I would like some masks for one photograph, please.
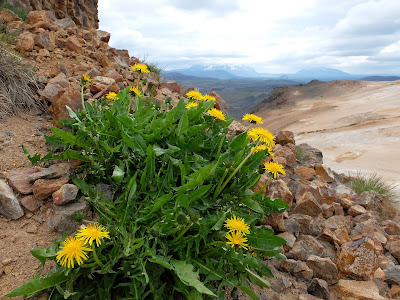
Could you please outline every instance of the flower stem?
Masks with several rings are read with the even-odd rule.
[[[87,112],[86,111],[84,99],[84,92],[83,94],[84,90],[84,86],[82,84],[81,91],[81,95],[82,107],[83,111]]]
[[[104,264],[100,262],[100,261],[97,256],[94,243],[93,241],[92,246],[92,250],[94,251],[92,251],[95,262],[102,268],[104,267]]]
[[[176,238],[171,241],[171,243],[173,243],[177,241],[190,229],[193,224],[192,222],[191,224],[190,224],[182,231],[180,233]]]

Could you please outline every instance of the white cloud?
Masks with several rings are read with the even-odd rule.
[[[99,4],[100,28],[112,34],[111,43],[113,47],[129,49],[131,55],[141,58],[147,54],[149,60],[156,61],[170,69],[183,67],[198,63],[235,63],[251,65],[261,72],[294,72],[303,67],[317,65],[340,68],[348,72],[387,72],[400,74],[400,64],[385,65],[377,62],[395,57],[400,37],[400,0],[377,0],[373,1],[357,0],[285,0],[275,1],[249,0],[200,0],[196,1],[176,0],[137,0],[134,4],[126,0],[117,1],[101,0]]]

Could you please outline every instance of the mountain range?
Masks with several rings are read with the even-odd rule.
[[[340,80],[355,80],[378,81],[390,81],[400,79],[400,77],[391,75],[381,74],[364,75],[347,73],[338,69],[322,67],[318,67],[302,69],[295,73],[290,74],[280,73],[282,74],[264,73],[259,73],[249,66],[244,65],[226,64],[215,64],[203,65],[197,64],[188,68],[163,71],[164,75],[172,73],[176,75],[177,73],[188,76],[203,77],[221,79],[259,78],[272,79],[280,79],[293,80],[299,82],[308,82],[315,79],[323,81]]]

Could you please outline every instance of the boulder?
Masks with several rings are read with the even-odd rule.
[[[77,52],[81,51],[82,46],[81,43],[77,40],[76,36],[69,36],[65,42],[65,44],[64,44],[66,48],[67,49],[71,51]]]
[[[18,200],[12,190],[7,184],[4,180],[0,180],[0,214],[4,215],[7,218],[14,219],[18,219],[24,215],[23,209],[22,209]]]
[[[69,87],[71,88],[62,89],[58,95],[59,95],[48,109],[53,113],[53,125],[57,126],[57,122],[64,119],[69,119],[69,115],[67,110],[65,106],[68,106],[74,111],[82,107],[81,96],[79,89],[76,87]]]
[[[75,200],[79,190],[79,188],[73,184],[64,184],[61,188],[52,194],[52,196],[54,204],[60,205],[64,205]]]
[[[351,277],[355,279],[370,280],[373,278],[374,272],[379,268],[379,262],[378,258],[379,254],[376,248],[375,242],[369,237],[365,236],[359,239],[351,241],[342,245],[337,262],[338,267],[340,272],[345,275]]]
[[[312,295],[320,298],[325,300],[329,300],[331,299],[330,294],[328,283],[324,280],[318,278],[314,278],[309,286],[307,290],[308,293]]]
[[[29,32],[25,32],[21,34],[20,34],[18,40],[17,38],[16,46],[19,51],[24,52],[28,52],[32,51],[35,44],[34,36],[30,33]]]
[[[338,276],[338,271],[337,267],[332,261],[330,258],[323,258],[313,255],[312,255],[308,257],[306,262],[309,267],[313,270],[313,273],[315,278],[319,278],[324,280],[330,284],[334,284],[338,282],[339,277]]]
[[[16,14],[12,11],[6,8],[2,8],[0,11],[0,25],[7,24],[16,21],[21,21],[22,19]]]
[[[176,94],[181,95],[182,91],[182,89],[180,85],[175,81],[171,80],[170,80],[166,82],[162,82],[160,85],[160,88],[165,88],[169,89],[172,93],[178,93]]]
[[[361,215],[367,212],[367,210],[365,208],[360,205],[357,204],[352,206],[348,209],[348,214],[354,217],[356,216]]]
[[[55,36],[53,32],[45,31],[44,31],[36,35],[35,40],[36,45],[47,50],[54,50],[55,46]]]
[[[310,192],[308,192],[302,195],[302,196],[297,202],[292,211],[292,213],[296,214],[303,214],[308,215],[314,217],[316,217],[322,213],[322,211],[321,207],[317,201]]]
[[[36,24],[49,23],[53,23],[56,19],[54,12],[50,11],[42,10],[32,10],[27,14],[25,22],[28,26],[29,25],[33,27],[36,27]]]
[[[334,182],[335,180],[334,174],[331,171],[331,170],[323,165],[316,165],[315,167],[315,171],[316,175],[320,176],[325,182],[330,183]]]
[[[314,237],[310,235],[303,235],[294,243],[293,247],[286,256],[298,260],[306,261],[308,257],[312,255],[321,256],[324,252],[324,246]]]
[[[52,195],[55,191],[59,190],[64,184],[68,183],[69,179],[70,178],[64,177],[56,179],[42,179],[36,180],[33,186],[33,193],[36,199],[41,200],[43,200],[47,198]]]
[[[111,34],[105,31],[101,30],[97,30],[96,33],[96,38],[100,41],[107,43],[109,42],[111,35]]]
[[[279,131],[275,136],[276,138],[275,143],[283,146],[289,143],[294,144],[295,144],[294,136],[293,132],[289,131]]]
[[[18,169],[12,170],[7,173],[7,178],[10,185],[17,193],[22,194],[29,194],[33,192],[33,184],[29,178],[29,176],[39,172],[43,169],[41,168],[20,168]]]
[[[311,280],[313,276],[313,270],[309,268],[307,264],[303,262],[294,260],[292,259],[288,259],[283,261],[282,261],[280,265],[280,269],[286,272],[290,273],[295,276],[295,277],[300,279]]]
[[[281,179],[277,179],[270,182],[266,191],[266,196],[270,197],[272,199],[278,198],[285,202],[290,206],[292,206],[293,202],[293,195],[289,189],[289,188],[285,182]]]
[[[307,167],[312,167],[323,164],[323,155],[321,151],[317,149],[312,147],[306,143],[302,143],[304,144],[296,145],[296,152],[300,151],[304,153],[304,165]]]

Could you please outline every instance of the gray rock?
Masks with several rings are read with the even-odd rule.
[[[76,185],[72,184],[64,184],[61,188],[52,194],[53,200],[55,204],[60,205],[64,205],[70,202],[74,201],[78,193],[79,189]]]
[[[59,164],[54,164],[49,167],[44,169],[39,172],[34,173],[28,176],[29,182],[33,182],[39,179],[52,179],[62,177],[70,177],[72,171],[71,170],[71,165],[67,163],[57,163]]]
[[[338,269],[336,265],[328,258],[323,258],[313,255],[311,255],[307,260],[306,262],[308,267],[310,267],[313,271],[314,277],[322,279],[326,281],[330,284],[334,284],[338,282]]]
[[[384,272],[385,274],[385,282],[391,284],[395,284],[400,285],[400,266],[398,265],[386,269]]]
[[[24,214],[23,210],[21,207],[19,202],[11,188],[12,187],[9,187],[5,181],[1,180],[0,181],[0,213],[4,215],[5,217],[13,219],[17,219],[23,216]]]
[[[71,233],[75,231],[78,227],[78,225],[75,221],[75,214],[81,212],[85,215],[87,212],[89,207],[87,201],[82,201],[77,203],[71,203],[63,206],[59,206],[54,204],[53,205],[48,213],[47,223],[50,229],[50,230],[58,232],[64,232]]]
[[[325,300],[330,300],[330,293],[328,283],[324,280],[316,278],[314,278],[311,283],[307,290],[307,292],[314,296],[318,297]]]

